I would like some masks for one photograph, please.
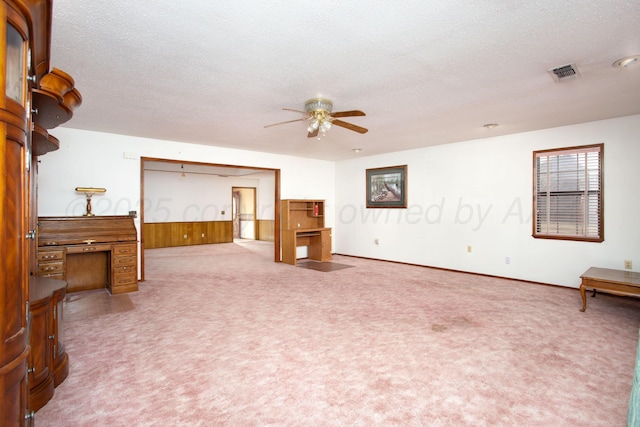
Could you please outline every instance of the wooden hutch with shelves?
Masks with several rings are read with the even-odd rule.
[[[297,260],[297,247],[308,246],[308,259],[319,261],[328,261],[332,259],[331,248],[331,228],[325,228],[325,200],[305,200],[287,199],[281,201],[282,223],[282,262],[295,265]]]
[[[82,100],[71,77],[58,69],[50,69],[50,50],[53,0],[0,0],[0,135],[0,296],[0,426],[21,426],[33,424],[35,412],[52,397],[55,387],[65,379],[69,368],[63,339],[62,308],[67,285],[65,281],[42,277],[37,275],[37,177],[38,157],[59,148],[59,141],[47,131],[69,120]]]

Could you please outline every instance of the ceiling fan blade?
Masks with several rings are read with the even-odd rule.
[[[290,123],[300,121],[308,120],[308,117],[304,117],[306,118],[303,118],[292,120],[281,122],[276,123],[264,126],[264,128]]]
[[[368,129],[340,120],[335,119],[331,121],[332,124],[338,126],[357,132],[363,134],[369,131],[368,130]]]
[[[331,116],[334,117],[347,117],[359,116],[363,116],[367,115],[363,112],[359,110],[351,110],[349,111],[345,111],[332,113]]]
[[[308,112],[295,109],[287,108],[283,108],[283,110],[288,111],[296,112],[301,113],[306,115],[310,114]]]
[[[316,129],[311,132],[309,132],[307,136],[309,137],[307,138],[312,138],[317,137],[318,133],[319,133],[319,129]]]

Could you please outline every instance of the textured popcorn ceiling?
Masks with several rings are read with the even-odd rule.
[[[435,1],[431,0],[387,1],[223,1],[201,0],[111,1],[54,0],[51,65],[73,75],[84,102],[65,127],[334,160],[597,120],[640,113],[640,64],[624,70],[611,67],[618,58],[640,53],[640,3],[636,0]],[[305,100],[321,95],[333,101],[335,111],[361,109],[368,116],[345,119],[370,131],[363,135],[335,126],[322,140],[307,139],[304,121],[264,129],[264,125],[301,117],[282,108],[304,109]],[[546,70],[575,62],[582,76],[556,84]],[[497,122],[500,126],[490,130],[481,125]]]

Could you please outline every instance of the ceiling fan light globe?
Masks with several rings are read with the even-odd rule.
[[[331,123],[328,121],[323,121],[320,125],[320,130],[323,134],[327,132],[331,127]]]
[[[314,119],[310,124],[308,128],[307,127],[308,132],[313,132],[318,129],[319,125],[319,121],[316,119]]]

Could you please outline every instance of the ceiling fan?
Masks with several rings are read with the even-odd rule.
[[[339,119],[344,117],[365,116],[364,112],[357,110],[344,111],[332,113],[333,104],[330,100],[319,98],[315,98],[308,100],[305,104],[305,111],[287,108],[283,108],[283,110],[297,112],[305,115],[299,119],[286,121],[264,126],[265,128],[278,125],[300,121],[308,120],[310,123],[307,129],[309,139],[315,137],[321,132],[323,136],[333,125],[339,126],[362,134],[368,132],[368,129],[349,123]]]

